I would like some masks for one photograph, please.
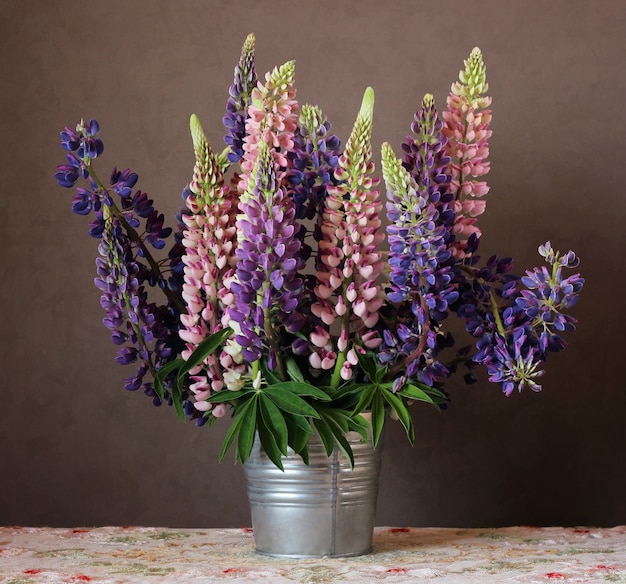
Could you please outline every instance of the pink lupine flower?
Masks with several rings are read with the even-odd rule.
[[[453,230],[457,239],[451,248],[458,260],[465,257],[466,241],[473,234],[480,238],[481,232],[475,218],[485,211],[485,201],[476,199],[488,194],[489,188],[486,182],[478,179],[489,172],[490,163],[486,160],[489,154],[488,140],[492,134],[489,128],[491,113],[488,109],[492,98],[483,95],[488,89],[485,67],[480,49],[474,48],[465,63],[465,70],[460,72],[458,81],[453,84],[447,99],[447,109],[442,115],[445,122],[443,133],[448,139],[445,150],[451,159],[451,178],[450,190],[456,195],[452,205],[456,218]]]
[[[352,368],[357,362],[354,343],[362,343],[363,336],[371,346],[373,342],[372,329],[378,321],[378,311],[383,302],[376,280],[383,268],[378,247],[384,238],[381,228],[380,214],[382,206],[378,191],[372,189],[378,181],[371,177],[374,167],[371,150],[371,132],[374,98],[373,90],[368,87],[353,130],[335,171],[339,185],[328,187],[328,194],[325,200],[321,229],[322,238],[319,244],[317,283],[314,292],[317,300],[311,307],[312,313],[330,328],[339,318],[341,331],[338,338],[336,352],[332,346],[328,346],[310,356],[310,365],[324,369],[334,367],[343,380],[351,379]],[[317,348],[321,336],[318,330],[311,335],[311,343]]]

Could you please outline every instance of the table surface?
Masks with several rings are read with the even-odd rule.
[[[376,527],[374,537],[374,549],[370,554],[353,558],[333,559],[328,558],[289,560],[263,556],[255,553],[253,535],[251,529],[187,529],[131,527],[59,528],[0,527],[0,583],[5,584],[71,583],[78,582],[111,583],[249,582],[323,584],[338,582],[363,584],[382,581],[390,583],[421,582],[451,583],[562,582],[626,582],[626,526],[609,528],[514,527],[494,529],[473,529]]]

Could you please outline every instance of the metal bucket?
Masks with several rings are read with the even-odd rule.
[[[309,466],[305,465],[300,457],[290,449],[287,457],[283,457],[284,472],[274,466],[262,449],[257,435],[251,455],[244,466],[256,548],[257,553],[273,556],[298,558],[315,557],[344,557],[366,554],[371,552],[381,460],[381,445],[374,449],[371,442],[361,443],[361,437],[354,432],[347,436],[354,453],[355,465],[353,471],[344,455],[336,449],[329,458],[318,435],[312,435],[309,444]]]

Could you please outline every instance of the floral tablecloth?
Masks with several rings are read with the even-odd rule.
[[[375,529],[374,549],[371,554],[354,558],[289,560],[261,556],[255,553],[251,529],[181,529],[136,527],[58,528],[0,527],[0,583],[5,584],[71,583],[85,582],[108,583],[265,582],[273,584],[292,583],[310,584],[387,582],[391,583],[424,582],[446,583],[569,582],[626,582],[626,526],[610,528],[549,528],[515,527],[494,529],[408,528],[379,527]]]

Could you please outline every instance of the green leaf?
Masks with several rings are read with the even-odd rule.
[[[257,427],[262,448],[270,459],[279,469],[284,471],[284,466],[283,468],[281,453],[274,436],[271,431],[267,428],[262,415],[257,418]]]
[[[320,412],[324,417],[327,421],[331,420],[341,429],[343,433],[347,433],[350,429],[350,415],[334,409],[330,407],[323,407],[325,408],[320,408]]]
[[[448,401],[448,397],[441,391],[424,383],[423,383],[416,380],[406,384],[416,387],[421,390],[433,399],[433,402],[439,403]]]
[[[231,391],[227,389],[222,390],[213,394],[204,401],[211,403],[216,403],[233,402],[238,399],[246,395],[254,393],[257,391],[252,388],[246,388],[246,389],[235,391]]]
[[[370,383],[351,383],[343,386],[336,390],[332,395],[332,400],[338,400],[344,397],[355,394],[359,393],[363,388],[372,386]]]
[[[416,385],[412,383],[408,383],[403,386],[401,390],[397,392],[399,396],[400,395],[409,399],[414,400],[427,402],[433,404],[433,400],[426,392],[421,389]]]
[[[175,384],[172,388],[172,396],[173,404],[177,413],[179,418],[183,421],[186,421],[186,417],[182,403],[182,394],[179,386]]]
[[[413,445],[415,437],[412,420],[408,409],[403,401],[392,392],[387,390],[382,390],[383,397],[396,413],[400,421],[404,427],[408,438],[411,445]]]
[[[167,376],[184,364],[186,362],[180,358],[169,362],[162,366],[158,371],[154,378],[154,387],[155,391],[160,399],[164,400],[164,394],[163,383]]]
[[[243,417],[250,407],[251,407],[254,400],[250,399],[242,404],[235,412],[233,416],[232,421],[225,436],[218,460],[221,462],[232,443],[239,432],[240,427],[243,421]]]
[[[216,350],[226,339],[232,335],[233,331],[228,327],[223,329],[206,337],[191,354],[183,366],[179,369],[178,379],[180,383],[184,377],[189,371],[203,362],[205,358]]]
[[[315,409],[299,396],[289,391],[281,389],[277,389],[276,386],[270,386],[265,388],[263,394],[269,397],[280,409],[295,415],[306,416],[316,418],[320,417]]]
[[[365,386],[357,404],[353,410],[353,414],[359,414],[365,410],[370,408],[370,405],[375,394],[377,390],[377,385],[368,385]]]
[[[285,455],[287,455],[288,435],[288,431],[286,422],[280,410],[272,401],[272,400],[263,393],[259,393],[260,403],[260,409],[261,415],[266,426],[273,435],[279,450]]]
[[[369,380],[373,382],[377,381],[377,368],[376,357],[371,353],[362,354],[358,351],[354,351],[356,352],[360,367],[367,376]]]
[[[335,443],[334,436],[327,422],[322,418],[313,421],[315,427],[321,439],[325,449],[327,456],[331,456],[334,449]]]
[[[309,430],[304,430],[293,423],[294,417],[290,416],[285,418],[288,430],[288,444],[296,453],[300,453],[307,445],[311,432],[312,434],[312,429],[309,425]]]
[[[262,375],[268,384],[274,384],[282,382],[269,368],[267,365],[267,360],[264,358],[260,360],[260,366]]]
[[[377,447],[379,441],[381,436],[385,418],[384,401],[378,390],[373,396],[371,409],[372,415],[372,438],[374,447]]]
[[[253,445],[256,428],[258,401],[258,395],[256,395],[248,401],[249,406],[243,414],[237,441],[237,451],[239,460],[243,463],[249,458]]]
[[[310,384],[306,383],[289,381],[285,382],[280,382],[269,385],[264,389],[273,389],[271,388],[286,390],[296,395],[303,396],[313,397],[321,401],[331,401],[329,395],[320,389]]]
[[[376,383],[382,383],[388,372],[388,367],[386,366],[378,366],[376,370],[375,379]]]
[[[286,368],[288,373],[290,377],[293,381],[305,383],[305,380],[296,362],[293,358],[286,358]]]
[[[312,428],[306,417],[294,415],[287,412],[283,412],[283,416],[288,425],[290,424],[308,434],[312,433]]]
[[[369,436],[370,424],[364,417],[359,414],[350,416],[350,430],[356,432],[360,434],[364,441],[367,441]]]
[[[354,469],[354,455],[348,441],[345,437],[343,432],[341,428],[337,426],[333,419],[327,422],[329,427],[339,448],[349,461],[352,469]]]

